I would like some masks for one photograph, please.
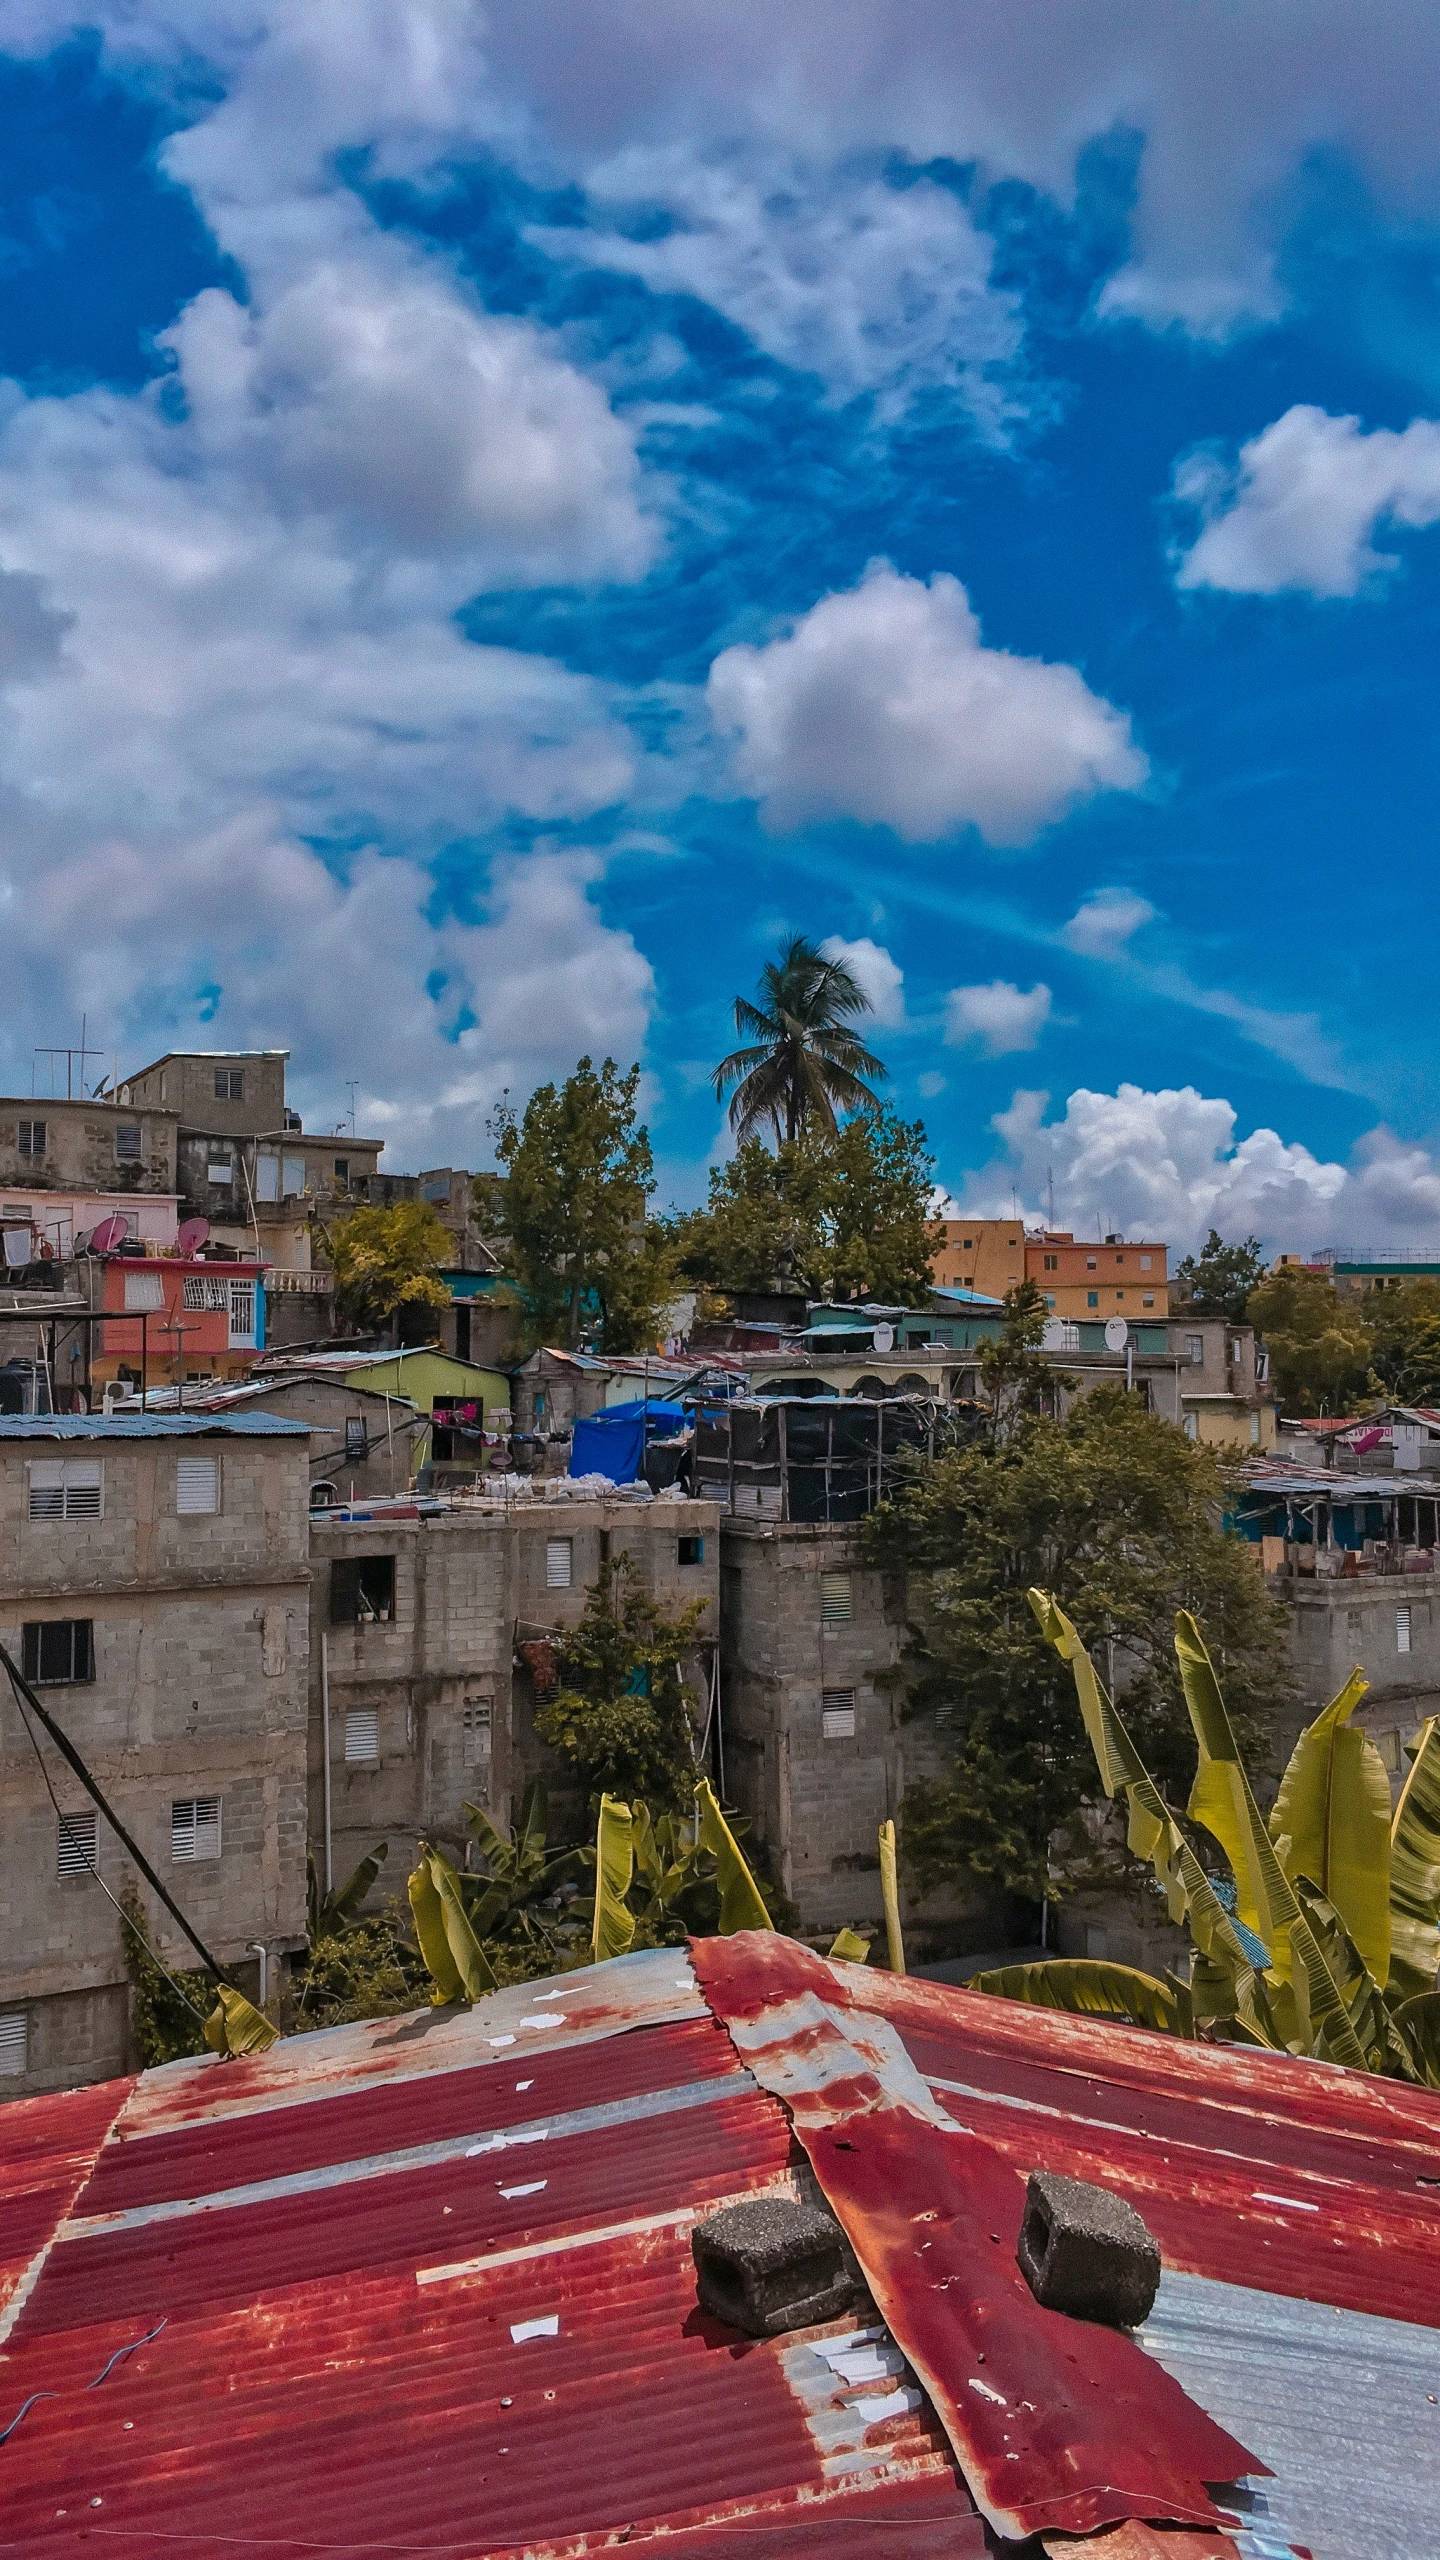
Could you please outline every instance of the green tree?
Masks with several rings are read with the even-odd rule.
[[[448,1294],[434,1274],[453,1257],[453,1239],[431,1205],[411,1201],[388,1208],[356,1208],[323,1231],[323,1247],[334,1271],[337,1327],[364,1332],[382,1331],[404,1315],[437,1315],[449,1305]]]
[[[846,963],[828,957],[803,933],[784,938],[777,960],[765,965],[757,991],[758,1002],[736,998],[734,1023],[751,1044],[731,1053],[714,1071],[717,1100],[733,1087],[728,1116],[738,1139],[743,1141],[768,1122],[778,1143],[795,1139],[811,1120],[833,1133],[839,1113],[866,1113],[879,1107],[869,1082],[886,1080],[887,1068],[861,1041],[849,1021],[869,1011],[871,1003]]]
[[[559,1639],[562,1688],[535,1713],[536,1733],[578,1771],[591,1794],[646,1798],[657,1810],[687,1807],[695,1791],[690,1698],[681,1676],[682,1661],[693,1651],[705,1604],[699,1601],[671,1616],[646,1590],[629,1555],[623,1551],[605,1564],[587,1591],[587,1605],[579,1625]]]
[[[561,1086],[539,1086],[519,1117],[505,1101],[490,1122],[502,1174],[480,1179],[477,1188],[526,1305],[526,1334],[531,1343],[561,1340],[573,1349],[592,1328],[606,1350],[641,1349],[655,1340],[660,1312],[674,1288],[673,1253],[668,1231],[646,1213],[655,1185],[649,1134],[635,1119],[639,1066],[624,1072],[608,1057],[597,1072],[587,1056]]]
[[[1219,1525],[1229,1482],[1215,1453],[1189,1440],[1122,1388],[1104,1388],[1076,1403],[1066,1421],[1022,1416],[1007,1436],[938,1458],[870,1519],[866,1537],[876,1562],[907,1571],[913,1624],[904,1664],[910,1712],[933,1720],[955,1751],[949,1774],[910,1788],[902,1812],[906,1862],[925,1887],[965,1870],[1037,1899],[1083,1881],[1123,1881],[1134,1873],[1124,1851],[1094,1839],[1078,1816],[1094,1792],[1094,1763],[1068,1687],[1025,1599],[1033,1583],[1063,1591],[1074,1622],[1113,1664],[1131,1729],[1162,1782],[1181,1783],[1190,1733],[1171,1638],[1177,1606],[1203,1612],[1223,1650],[1235,1723],[1248,1747],[1265,1742],[1271,1710],[1288,1699],[1283,1612],[1268,1598],[1251,1548]]]
[[[1264,1340],[1281,1410],[1301,1415],[1345,1414],[1366,1394],[1374,1342],[1366,1317],[1356,1303],[1343,1297],[1325,1275],[1296,1266],[1271,1274],[1253,1290],[1248,1301],[1247,1316]]]
[[[1363,1305],[1372,1340],[1370,1385],[1374,1391],[1395,1402],[1433,1407],[1440,1401],[1440,1281],[1419,1279],[1368,1293]]]
[[[882,1108],[832,1131],[812,1120],[773,1150],[754,1137],[742,1141],[733,1159],[711,1172],[708,1208],[679,1221],[675,1231],[680,1271],[692,1282],[727,1292],[772,1290],[782,1281],[812,1297],[912,1305],[926,1296],[943,1229],[932,1217],[933,1166],[923,1126]]]
[[[1048,1319],[1047,1304],[1037,1283],[1028,1278],[1004,1294],[1005,1323],[1001,1335],[983,1344],[980,1353],[981,1381],[991,1406],[990,1434],[994,1445],[1002,1444],[1027,1419],[1053,1409],[1058,1389],[1072,1387],[1075,1381],[1055,1368],[1040,1348]]]
[[[1188,1303],[1196,1314],[1220,1317],[1237,1324],[1245,1321],[1249,1296],[1267,1276],[1257,1237],[1251,1236],[1240,1243],[1226,1243],[1213,1227],[1200,1254],[1183,1257],[1173,1276],[1180,1289],[1188,1294]]]

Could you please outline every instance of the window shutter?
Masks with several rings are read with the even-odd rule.
[[[345,1759],[347,1764],[366,1764],[379,1762],[378,1709],[373,1707],[347,1709],[345,1723]]]
[[[849,1622],[853,1617],[852,1596],[852,1575],[847,1571],[831,1571],[820,1574],[822,1623]]]
[[[21,2012],[0,2016],[0,2076],[23,2076],[28,2068],[28,2014]]]
[[[116,1156],[119,1161],[140,1161],[142,1154],[142,1133],[139,1124],[118,1124],[116,1131]]]
[[[566,1537],[548,1539],[546,1547],[546,1588],[570,1588],[572,1580],[572,1540]]]
[[[183,1515],[216,1514],[220,1509],[220,1462],[216,1455],[197,1456],[181,1455],[176,1461],[176,1513]]]
[[[29,1518],[33,1520],[60,1519],[64,1517],[64,1466],[62,1461],[41,1460],[32,1462],[29,1469]]]
[[[172,1861],[183,1862],[218,1858],[221,1853],[221,1801],[217,1796],[179,1800],[172,1803]]]
[[[28,1510],[31,1521],[101,1516],[102,1470],[99,1460],[33,1460],[29,1467]]]
[[[97,1815],[94,1809],[62,1813],[57,1823],[57,1876],[62,1879],[96,1874],[98,1864],[97,1841]]]
[[[127,1313],[157,1312],[164,1308],[163,1276],[157,1271],[127,1271],[124,1275],[124,1306]]]
[[[827,1689],[822,1691],[822,1738],[826,1740],[854,1739],[856,1730],[855,1695],[854,1689]]]

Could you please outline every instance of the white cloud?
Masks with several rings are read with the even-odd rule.
[[[1061,930],[1061,938],[1070,949],[1090,958],[1111,958],[1120,952],[1141,926],[1153,919],[1156,910],[1144,897],[1132,891],[1111,888],[1091,892]]]
[[[1034,1047],[1051,1012],[1052,996],[1049,987],[1039,982],[1026,993],[1013,983],[998,979],[990,983],[952,989],[946,997],[945,1043],[956,1046],[974,1038],[982,1043],[986,1054],[993,1056]]]
[[[988,433],[1002,432],[1013,396],[1007,384],[1022,350],[1017,298],[991,284],[992,245],[951,190],[927,179],[899,186],[867,169],[814,167],[780,158],[764,163],[734,152],[699,158],[688,146],[633,146],[587,173],[588,196],[633,229],[549,228],[531,234],[550,254],[637,275],[654,290],[692,293],[734,321],[766,351],[789,365],[821,376],[839,400],[866,392],[880,393],[882,415],[897,412],[916,391],[937,386],[957,390]],[[654,236],[656,214],[669,226]]]
[[[917,1088],[924,1099],[935,1099],[947,1089],[947,1078],[936,1070],[930,1070],[921,1074],[917,1079]]]
[[[1378,527],[1418,529],[1440,521],[1440,423],[1417,417],[1404,431],[1364,431],[1357,416],[1334,417],[1316,407],[1299,403],[1241,448],[1233,469],[1204,452],[1184,458],[1173,475],[1175,499],[1201,513],[1204,529],[1176,567],[1179,586],[1268,595],[1295,589],[1320,597],[1353,596],[1367,578],[1398,567],[1397,557],[1373,548]]]
[[[775,831],[838,815],[886,825],[912,841],[934,840],[973,824],[994,845],[1022,845],[1080,801],[1106,789],[1138,790],[1149,771],[1124,715],[1089,691],[1077,670],[986,648],[963,586],[945,572],[924,583],[875,561],[855,590],[826,596],[783,637],[759,648],[740,644],[721,653],[711,668],[707,698],[718,730],[736,735],[735,764],[740,783],[762,801],[765,824]]]
[[[1123,1083],[1115,1093],[1074,1090],[1057,1119],[1046,1121],[1047,1094],[1022,1089],[992,1124],[1003,1144],[1001,1161],[966,1180],[964,1205],[1005,1215],[1015,1189],[1033,1221],[1048,1220],[1048,1192],[1053,1177],[1056,1222],[1081,1236],[1115,1232],[1168,1244],[1176,1254],[1195,1247],[1212,1225],[1231,1240],[1256,1232],[1268,1252],[1360,1244],[1440,1243],[1440,1165],[1428,1150],[1377,1128],[1353,1150],[1348,1164],[1325,1160],[1265,1127],[1237,1139],[1238,1115],[1228,1100],[1204,1096],[1193,1087],[1154,1091]]]
[[[819,945],[825,957],[843,962],[849,967],[869,1001],[873,1023],[892,1028],[904,1027],[906,1020],[903,972],[888,951],[866,936],[850,942],[833,935]]]

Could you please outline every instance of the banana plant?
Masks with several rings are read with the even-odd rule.
[[[1268,1821],[1259,1812],[1200,1629],[1188,1612],[1176,1616],[1176,1652],[1199,1757],[1186,1816],[1213,1837],[1231,1869],[1233,1913],[1150,1778],[1073,1625],[1048,1593],[1032,1590],[1028,1596],[1043,1635],[1073,1672],[1080,1709],[1106,1794],[1127,1799],[1129,1847],[1156,1872],[1171,1919],[1188,1927],[1192,1943],[1188,1980],[1094,1960],[1056,1959],[991,1971],[972,1980],[977,1990],[1082,2014],[1111,2016],[1184,2037],[1226,2037],[1440,2088],[1440,1719],[1429,1718],[1406,1748],[1412,1768],[1392,1815],[1386,1772],[1372,1744],[1349,1721],[1367,1686],[1358,1671],[1297,1741]]]
[[[322,1888],[313,1855],[307,1853],[307,1935],[312,1949],[323,1939],[341,1936],[361,1918],[362,1908],[388,1854],[388,1842],[379,1843],[359,1861],[347,1879],[327,1894]]]

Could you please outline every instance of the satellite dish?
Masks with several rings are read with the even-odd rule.
[[[210,1232],[210,1223],[204,1216],[196,1216],[183,1221],[177,1232],[175,1252],[184,1257],[194,1256],[208,1239]]]
[[[1105,1341],[1107,1349],[1117,1352],[1125,1349],[1129,1336],[1126,1320],[1113,1316],[1105,1323]]]
[[[894,1348],[895,1340],[894,1328],[887,1322],[881,1322],[872,1331],[872,1346],[879,1353],[888,1353]]]
[[[73,1250],[76,1255],[87,1252],[91,1249],[92,1241],[92,1231],[84,1230],[75,1235],[73,1242]]]
[[[1042,1336],[1042,1349],[1048,1352],[1057,1352],[1064,1349],[1066,1328],[1062,1320],[1051,1316],[1046,1322]]]
[[[90,1249],[99,1254],[107,1254],[116,1251],[125,1242],[128,1231],[125,1216],[118,1214],[111,1214],[99,1222],[93,1230],[90,1239]]]

